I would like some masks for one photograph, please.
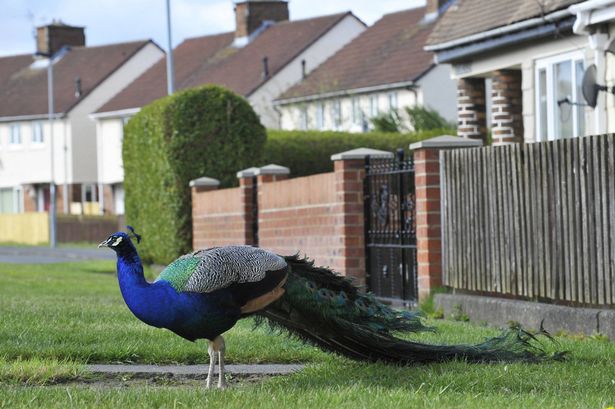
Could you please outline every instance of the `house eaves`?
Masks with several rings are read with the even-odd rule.
[[[501,47],[514,45],[532,39],[544,37],[572,28],[575,18],[567,8],[543,16],[525,20],[512,24],[481,32],[445,42],[426,46],[424,50],[434,52],[436,63],[445,63],[473,55],[486,52]]]
[[[304,102],[308,102],[316,100],[333,98],[373,92],[384,91],[394,89],[407,88],[409,89],[417,87],[415,81],[404,81],[395,83],[378,85],[374,86],[351,89],[309,95],[297,97],[274,100],[273,105],[285,105]]]
[[[124,109],[115,111],[102,112],[89,114],[88,117],[93,120],[103,119],[110,118],[119,118],[123,117],[130,116],[137,114],[142,108],[139,107],[135,108]]]
[[[49,120],[49,114],[35,114],[33,115],[12,116],[0,117],[0,123],[13,122],[28,121],[45,120]],[[52,115],[54,120],[66,118],[66,113],[56,113]]]

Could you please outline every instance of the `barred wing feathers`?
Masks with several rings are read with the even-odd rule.
[[[248,246],[227,246],[200,250],[184,255],[167,266],[155,281],[162,280],[169,282],[176,291],[207,293],[228,287],[234,284],[244,284],[257,283],[265,279],[268,272],[277,271],[287,268],[287,263],[283,258],[275,254],[262,249]]]

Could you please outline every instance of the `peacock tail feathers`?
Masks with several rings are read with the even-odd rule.
[[[315,267],[311,261],[294,256],[285,258],[291,269],[284,296],[260,313],[273,327],[282,328],[304,341],[325,349],[354,359],[370,361],[382,361],[400,364],[407,364],[442,361],[458,358],[470,361],[537,361],[549,358],[562,358],[563,354],[548,356],[538,337],[547,334],[543,329],[536,336],[520,328],[512,328],[477,345],[432,345],[404,340],[395,336],[396,331],[412,333],[434,330],[423,325],[418,313],[397,311],[379,302],[371,295],[361,293],[349,280],[321,267]]]

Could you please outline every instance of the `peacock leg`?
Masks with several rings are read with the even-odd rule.
[[[217,355],[215,349],[215,344],[213,341],[209,341],[208,352],[210,359],[208,374],[208,376],[206,380],[206,388],[209,389],[211,388],[211,385],[214,374],[214,371],[216,363],[216,359]]]
[[[219,359],[219,371],[218,388],[222,389],[226,388],[225,371],[224,362],[225,344],[224,340],[222,336],[218,336],[214,341],[214,345],[215,345],[218,351]]]

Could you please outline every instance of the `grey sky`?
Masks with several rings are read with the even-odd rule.
[[[0,15],[0,55],[8,55],[32,53],[35,46],[33,35],[35,26],[46,24],[53,19],[59,19],[68,24],[86,27],[86,45],[96,45],[152,38],[162,47],[166,48],[166,28],[165,0],[2,0],[3,9]],[[234,30],[233,0],[171,0],[173,30],[172,34],[174,46],[186,38]],[[424,5],[426,0],[289,0],[291,19],[300,19],[346,11],[350,10],[367,24],[371,25],[384,14],[396,11]]]

